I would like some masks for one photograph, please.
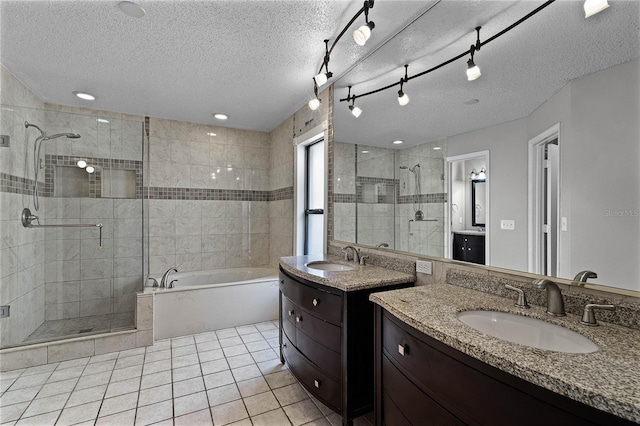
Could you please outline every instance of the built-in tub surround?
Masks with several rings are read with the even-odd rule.
[[[637,360],[640,349],[640,331],[602,322],[600,327],[588,327],[580,325],[578,316],[570,314],[566,317],[551,317],[545,314],[544,309],[534,306],[526,311],[514,307],[512,300],[448,284],[432,284],[413,288],[373,294],[370,299],[410,326],[443,343],[499,369],[547,389],[601,410],[635,422],[640,422],[640,365]],[[538,318],[573,330],[592,340],[599,347],[598,351],[588,354],[571,354],[547,351],[511,343],[480,333],[462,323],[458,318],[458,313],[466,310],[490,310],[514,313]]]
[[[175,280],[173,288],[145,287],[145,294],[154,295],[154,332],[157,340],[199,333],[276,319],[278,315],[278,273],[272,268],[251,268],[245,267],[204,271],[171,273],[166,284]],[[159,275],[155,278],[160,281]]]

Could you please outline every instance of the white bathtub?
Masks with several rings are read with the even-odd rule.
[[[170,280],[178,280],[172,289],[155,290],[154,317],[154,338],[157,340],[273,320],[278,318],[278,275],[276,270],[268,268],[235,268],[218,270],[178,273],[171,273]]]

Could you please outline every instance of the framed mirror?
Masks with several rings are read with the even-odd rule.
[[[364,94],[398,81],[407,63],[410,77],[468,50],[476,36],[474,28],[481,23],[483,38],[491,37],[534,9],[540,2],[439,2],[334,84],[334,240],[373,246],[387,242],[389,249],[435,257],[448,257],[453,225],[484,225],[490,242],[489,266],[541,274],[533,262],[536,238],[543,228],[537,222],[531,186],[542,173],[543,157],[537,156],[536,143],[552,129],[558,145],[555,216],[557,260],[554,276],[571,279],[581,270],[594,270],[599,277],[589,281],[602,285],[640,291],[640,242],[640,72],[640,2],[617,1],[607,10],[586,20],[579,1],[555,2],[534,18],[535,22],[527,21],[477,52],[474,62],[482,68],[482,78],[467,82],[465,60],[455,61],[427,75],[407,81],[402,90],[412,99],[407,106],[398,106],[395,90],[385,90],[355,100],[363,114],[357,119],[349,111],[346,93]],[[488,198],[489,217],[482,220],[482,211],[461,207],[447,185],[455,177],[445,166],[445,159],[487,150],[491,163],[490,192]],[[386,179],[397,188],[394,208],[359,203],[359,184],[369,179]],[[410,168],[420,163],[420,192],[415,194]],[[430,222],[416,222],[414,209],[421,210]],[[362,168],[364,155],[371,155],[369,168]],[[482,189],[475,184],[476,202]],[[464,211],[477,217],[459,218]]]
[[[472,226],[482,227],[486,227],[486,180],[481,180],[477,179],[471,181],[472,187],[472,201],[471,206]]]

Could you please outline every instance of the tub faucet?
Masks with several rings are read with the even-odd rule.
[[[386,243],[381,243],[377,245],[377,248],[387,248],[390,246]]]
[[[547,295],[547,314],[555,316],[566,316],[564,305],[563,297],[561,292],[557,284],[552,281],[545,279],[539,279],[533,281],[534,287],[538,289],[546,289]]]
[[[169,268],[163,275],[160,282],[160,288],[168,288],[167,284],[167,280],[170,273],[170,272],[174,271],[177,272],[179,271],[175,268]]]
[[[353,262],[357,265],[360,261],[359,253],[359,249],[356,248],[352,246],[347,246],[343,248],[342,249],[343,254],[344,252],[345,260],[349,261],[348,254],[348,249],[351,249],[353,252]]]
[[[592,271],[587,270],[579,272],[574,278],[574,281],[576,281],[580,283],[586,283],[588,278],[597,278],[597,274]]]

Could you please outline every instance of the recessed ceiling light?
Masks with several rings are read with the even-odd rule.
[[[441,150],[441,147],[435,146],[437,147],[432,148],[435,150]]]
[[[94,173],[95,169],[93,166],[87,166],[85,169],[87,173],[91,174]]]
[[[208,132],[207,135],[210,136],[216,136],[216,133],[210,132]]]
[[[395,140],[391,143],[398,145],[396,144],[401,144],[405,142],[402,140]]]
[[[89,93],[85,92],[74,91],[73,94],[79,98],[84,100],[88,100],[92,101],[96,99],[96,96],[93,95]]]
[[[77,162],[77,166],[80,168],[85,168],[87,165],[86,161],[82,160],[78,160]]]
[[[480,101],[477,99],[472,99],[465,101],[464,104],[467,105],[473,105],[478,103]]]
[[[109,123],[109,120],[104,119],[100,118],[98,118],[97,121],[101,123]]]
[[[362,153],[365,154],[370,152],[367,150],[363,150]]]
[[[229,117],[225,114],[221,113],[216,113],[212,115],[214,116],[214,118],[221,120],[227,120],[228,118]]]
[[[136,18],[141,18],[146,16],[146,12],[144,8],[135,3],[128,1],[121,1],[118,5],[121,11],[127,15]]]

